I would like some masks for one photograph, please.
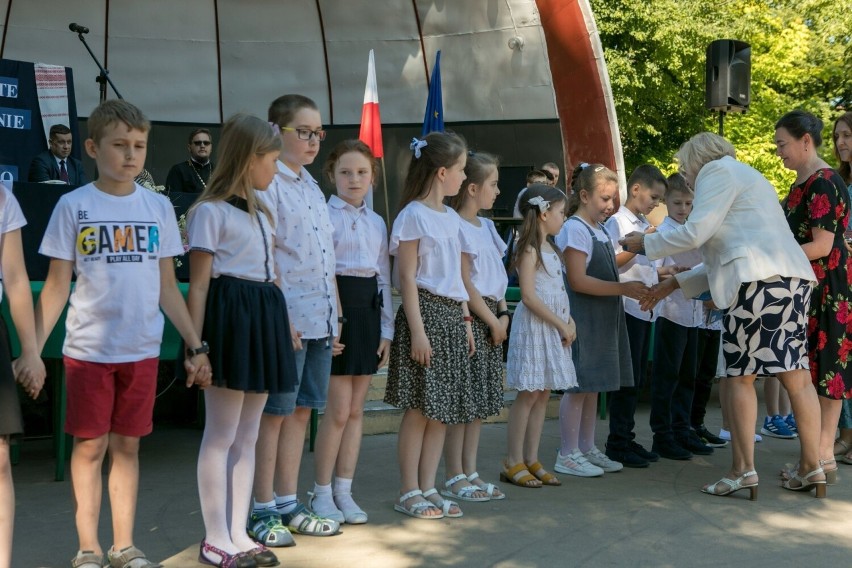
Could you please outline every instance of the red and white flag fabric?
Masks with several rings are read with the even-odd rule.
[[[383,157],[383,150],[379,104],[376,77],[375,72],[374,53],[372,48],[369,53],[369,58],[368,71],[363,104],[359,139],[369,146],[377,159]]]

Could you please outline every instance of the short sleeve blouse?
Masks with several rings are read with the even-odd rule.
[[[594,246],[592,236],[586,228],[591,229],[595,239],[601,242],[607,242],[610,240],[607,234],[598,226],[593,226],[586,223],[582,218],[577,217],[581,223],[568,222],[564,223],[560,231],[555,238],[555,242],[560,251],[564,252],[565,248],[571,248],[585,254],[585,265],[587,268],[590,262]]]
[[[472,252],[472,247],[460,229],[461,218],[452,208],[444,207],[444,212],[436,211],[417,201],[413,201],[404,207],[394,222],[390,238],[389,251],[392,256],[398,256],[400,242],[418,240],[418,262],[416,276],[417,286],[435,294],[458,301],[465,301],[469,299],[461,278],[461,252]],[[399,288],[398,263],[394,263],[394,285]]]
[[[190,249],[204,251],[213,254],[212,272],[211,276],[215,278],[224,275],[254,281],[273,281],[275,277],[274,256],[274,243],[275,233],[265,214],[259,211],[252,217],[248,212],[244,199],[234,199],[230,202],[220,201],[203,202],[191,210],[188,216],[187,226]]]
[[[508,282],[508,276],[502,261],[507,249],[507,245],[500,237],[492,221],[481,217],[477,219],[481,222],[479,227],[462,219],[461,224],[461,231],[472,246],[472,250],[468,253],[472,258],[471,275],[472,284],[481,295],[498,301],[504,298]]]

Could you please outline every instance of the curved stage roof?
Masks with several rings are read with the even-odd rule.
[[[369,50],[374,48],[382,123],[419,123],[423,119],[429,75],[437,50],[441,50],[445,119],[447,123],[556,120],[562,112],[568,119],[561,122],[566,161],[601,161],[622,170],[620,142],[602,54],[588,0],[143,0],[0,0],[1,57],[73,67],[79,115],[85,118],[98,102],[97,67],[68,25],[73,21],[92,30],[86,38],[124,97],[140,106],[155,121],[216,124],[238,110],[264,115],[269,101],[286,92],[299,92],[316,100],[326,122],[333,125],[353,125],[360,121]]]

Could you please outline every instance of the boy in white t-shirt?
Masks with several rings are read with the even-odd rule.
[[[50,269],[36,309],[36,332],[40,351],[69,298],[72,274],[77,274],[76,286],[70,297],[63,350],[67,388],[66,432],[75,437],[70,466],[80,549],[71,562],[73,568],[100,568],[106,559],[111,567],[156,568],[132,542],[138,482],[138,451],[140,438],[151,432],[158,363],[164,323],[161,307],[187,344],[187,384],[209,385],[211,376],[206,343],[200,340],[175,280],[173,257],[184,253],[174,212],[170,202],[133,182],[144,166],[150,123],[136,106],[118,99],[99,104],[88,120],[90,138],[85,141],[86,152],[97,162],[98,179],[63,196],[53,212],[39,252],[51,258]],[[109,483],[114,543],[105,558],[97,536],[102,493],[101,467],[108,450],[110,455]]]

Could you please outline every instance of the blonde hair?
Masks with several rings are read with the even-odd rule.
[[[219,160],[207,186],[191,209],[204,202],[223,201],[233,196],[240,196],[246,199],[249,214],[254,217],[256,211],[260,211],[266,215],[271,223],[275,223],[271,212],[257,197],[251,182],[250,169],[254,157],[280,151],[282,144],[280,137],[274,133],[269,123],[255,116],[244,114],[235,114],[224,123],[219,148]]]
[[[130,129],[148,133],[150,129],[150,122],[138,107],[122,99],[112,99],[99,104],[91,113],[87,121],[88,136],[97,144],[105,134],[107,127],[115,123],[123,123]]]
[[[682,145],[675,156],[680,164],[680,171],[687,176],[694,179],[706,163],[728,156],[735,158],[736,154],[734,147],[728,140],[721,136],[708,132],[702,132],[695,135]]]

